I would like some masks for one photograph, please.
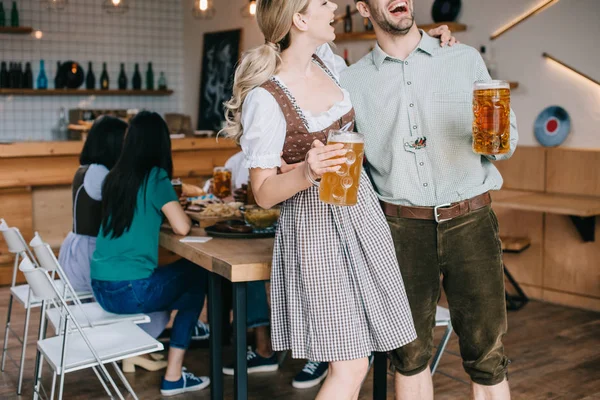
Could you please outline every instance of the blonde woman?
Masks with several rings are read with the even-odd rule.
[[[311,182],[320,178],[323,173],[337,170],[345,160],[342,145],[325,145],[328,131],[353,122],[354,113],[348,92],[339,86],[338,79],[342,62],[335,58],[327,43],[335,38],[332,22],[337,5],[325,0],[258,0],[257,20],[265,39],[265,44],[248,51],[236,71],[232,98],[226,105],[227,109],[225,133],[239,141],[245,154],[245,166],[250,168],[250,178],[256,200],[264,209],[283,202],[275,243],[271,281],[271,330],[273,351],[290,350],[293,357],[330,363],[328,376],[318,394],[317,399],[357,399],[361,384],[368,370],[368,357],[373,351],[382,352],[393,350],[414,340],[416,336],[389,229],[372,186],[364,172],[361,179],[357,205],[350,207],[333,206],[320,202],[317,188]],[[277,174],[281,165],[280,152],[285,163],[298,165],[288,173]]]

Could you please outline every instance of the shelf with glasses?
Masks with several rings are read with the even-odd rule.
[[[34,31],[32,27],[25,27],[19,26],[21,27],[0,27],[0,34],[29,34]]]
[[[359,32],[342,33],[336,34],[335,42],[356,41],[375,40],[377,35],[372,31],[363,31]],[[454,22],[442,22],[438,23],[434,23],[430,24],[418,25],[421,30],[422,28],[425,32],[443,25],[447,25],[452,33],[466,31],[467,27],[465,24],[458,23]]]
[[[0,96],[5,95],[28,96],[111,96],[168,96],[173,94],[173,90],[115,90],[117,89],[108,90],[92,89],[94,90],[82,89],[4,89],[0,89]]]

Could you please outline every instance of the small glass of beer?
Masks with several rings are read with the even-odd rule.
[[[328,141],[327,145],[342,143],[347,151],[345,155],[346,161],[338,171],[324,173],[319,186],[320,198],[321,201],[329,204],[343,206],[351,206],[356,204],[363,161],[364,153],[364,137],[361,133],[338,130],[333,130],[329,132]]]
[[[176,193],[178,198],[182,197],[182,182],[180,178],[175,178],[171,180],[171,183]]]
[[[225,198],[231,195],[231,183],[232,173],[230,169],[223,167],[216,167],[213,171],[213,194],[221,199]]]
[[[474,152],[483,155],[492,155],[508,153],[510,150],[510,87],[509,83],[505,81],[494,80],[489,82],[475,82],[474,86],[473,101],[473,142],[472,147]]]

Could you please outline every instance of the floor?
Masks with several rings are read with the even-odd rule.
[[[581,310],[532,301],[521,310],[509,313],[509,331],[504,341],[507,354],[512,362],[510,366],[510,381],[513,399],[535,400],[540,399],[600,399],[600,314]],[[300,390],[292,388],[290,382],[303,365],[303,360],[294,360],[288,357],[278,372],[249,376],[250,399],[278,399],[295,400],[314,399],[319,388]],[[468,399],[469,393],[468,378],[462,369],[458,351],[458,338],[453,334],[434,379],[436,399]],[[29,345],[27,355],[23,396],[16,396],[17,369],[8,362],[5,372],[0,374],[0,399],[30,399],[32,395],[32,381],[35,353],[35,346]],[[106,396],[92,371],[81,371],[67,375],[64,399],[102,399]],[[140,399],[160,399],[159,386],[162,372],[149,372],[139,369],[133,374],[126,375]],[[197,374],[208,374],[209,365],[206,344],[200,343],[189,351],[185,363],[187,368]],[[9,293],[7,288],[0,288],[0,321],[4,324]],[[362,388],[360,400],[370,399],[372,394],[372,372],[370,372]],[[210,399],[209,389],[203,391],[174,397],[178,399]],[[31,344],[35,343],[39,314],[39,310],[32,314],[32,328],[29,335]],[[24,313],[22,307],[17,306],[13,315],[16,329],[21,329]],[[225,399],[233,399],[233,378],[225,377]],[[393,383],[391,375],[388,379],[388,399],[393,399]],[[19,353],[16,340],[11,340],[12,354],[16,359]],[[443,328],[436,328],[436,343],[443,333]],[[231,348],[226,348],[226,361],[231,359]],[[45,375],[45,381],[48,386],[52,377]]]

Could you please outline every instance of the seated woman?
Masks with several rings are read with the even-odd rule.
[[[205,270],[184,259],[158,269],[158,243],[160,228],[165,216],[176,234],[185,235],[190,231],[191,221],[179,204],[177,195],[171,184],[172,172],[171,146],[168,128],[165,122],[157,113],[141,112],[132,119],[124,141],[123,154],[107,176],[103,187],[102,220],[91,264],[92,287],[96,299],[105,310],[115,313],[126,314],[178,310],[171,332],[167,371],[161,383],[161,395],[166,396],[203,389],[208,386],[210,381],[208,377],[197,377],[183,368],[183,359],[203,304],[206,290],[207,274]]]
[[[90,261],[96,246],[96,238],[100,229],[102,208],[102,197],[101,190],[106,176],[116,163],[120,156],[127,124],[118,118],[108,116],[104,116],[97,119],[93,125],[84,144],[80,157],[80,166],[75,174],[72,187],[73,211],[73,227],[61,245],[59,256],[59,261],[75,290],[83,292],[92,292],[90,272]],[[162,311],[148,314],[152,321],[139,326],[156,339],[161,334],[169,320],[169,312]],[[137,365],[149,370],[158,370],[166,367],[167,363],[159,360],[153,361],[148,358],[135,357],[123,361],[123,371],[132,373]]]

